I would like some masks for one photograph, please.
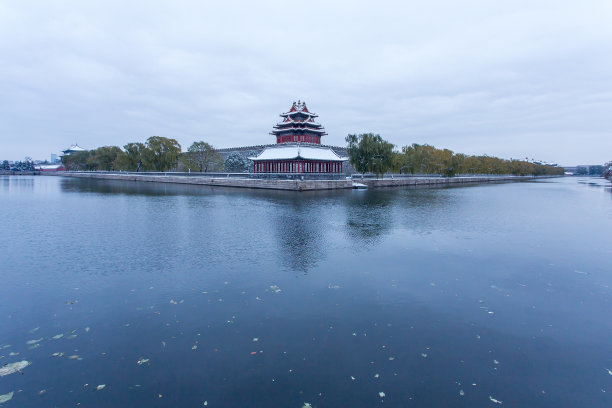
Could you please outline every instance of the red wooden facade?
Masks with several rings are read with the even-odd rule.
[[[343,173],[342,162],[313,161],[311,160],[271,160],[269,161],[257,161],[254,165],[254,172],[257,173]]]

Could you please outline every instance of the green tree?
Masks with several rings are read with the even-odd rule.
[[[116,168],[118,169],[130,171],[135,171],[139,168],[139,164],[141,164],[145,155],[146,146],[142,143],[129,143],[124,146],[124,150],[123,154],[118,155],[117,159]]]
[[[181,147],[177,140],[158,136],[152,136],[147,139],[146,144],[146,148],[141,152],[143,163],[147,169],[152,169],[158,171],[167,171],[176,166],[178,158],[181,152]]]
[[[87,159],[87,163],[90,168],[94,170],[109,171],[115,169],[116,160],[118,155],[123,153],[119,147],[115,146],[103,146],[91,151],[90,155]]]
[[[589,175],[602,175],[606,169],[605,169],[603,165],[595,165],[593,166],[589,166]]]
[[[78,151],[67,155],[63,155],[61,159],[63,165],[70,171],[77,171],[94,170],[94,168],[87,162],[91,155],[91,151]]]
[[[350,162],[360,173],[373,172],[378,176],[383,174],[393,166],[394,145],[382,139],[380,135],[371,133],[357,135],[349,134],[345,139],[348,145],[347,150]]]
[[[222,168],[224,163],[223,159],[215,149],[209,144],[200,140],[199,142],[195,142],[189,147],[187,152],[181,156],[181,160],[186,168],[193,169],[203,172],[218,170]]]

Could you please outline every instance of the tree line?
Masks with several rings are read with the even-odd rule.
[[[438,149],[427,144],[421,145],[415,143],[411,145],[402,147],[400,151],[395,150],[394,145],[386,141],[378,134],[367,133],[358,135],[349,135],[345,138],[348,145],[347,150],[350,162],[359,173],[369,172],[379,175],[389,172],[404,174],[439,174],[447,177],[451,177],[457,174],[498,174],[527,175],[564,175],[564,168],[537,164],[522,160],[509,160],[483,155],[467,155],[446,149]]]
[[[537,164],[522,160],[509,160],[483,155],[467,155],[446,149],[438,149],[427,144],[420,145],[415,143],[397,150],[393,144],[385,140],[379,134],[366,133],[362,134],[349,134],[346,138],[349,161],[359,173],[371,172],[380,175],[390,172],[405,174],[438,174],[449,177],[460,174],[563,175],[564,168]],[[126,144],[122,148],[115,146],[103,146],[92,150],[71,153],[62,157],[62,162],[68,171],[167,171],[179,169],[186,171],[207,172],[212,171],[241,172],[252,172],[253,162],[246,158],[257,154],[253,151],[245,155],[235,151],[225,159],[209,144],[203,141],[194,142],[184,153],[177,140],[153,135],[144,143],[135,142]]]
[[[203,141],[194,142],[184,153],[178,140],[157,136],[152,136],[144,143],[135,142],[124,145],[122,150],[119,146],[103,146],[92,150],[76,152],[62,156],[62,162],[67,170],[78,171],[166,171],[175,170],[180,167],[186,171],[206,172],[211,171],[249,171],[249,161],[245,158],[232,155],[225,162],[219,153],[209,144]]]

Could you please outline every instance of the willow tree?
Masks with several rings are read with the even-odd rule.
[[[177,140],[158,136],[152,136],[147,139],[146,144],[146,148],[142,151],[143,161],[146,168],[153,169],[159,171],[165,171],[169,170],[176,165],[179,156],[181,152],[181,147]]]
[[[381,135],[370,133],[356,135],[351,133],[345,139],[348,145],[347,150],[350,162],[355,168],[360,173],[370,172],[374,173],[378,176],[383,174],[389,170],[393,165],[394,155],[393,151],[394,145],[382,139]]]

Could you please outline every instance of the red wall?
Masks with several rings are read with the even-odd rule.
[[[342,173],[342,162],[331,162],[309,161],[260,161],[254,163],[254,172],[257,173]]]
[[[296,135],[292,134],[288,135],[277,136],[277,144],[283,143],[296,142],[302,142],[320,144],[320,136],[312,135]]]

